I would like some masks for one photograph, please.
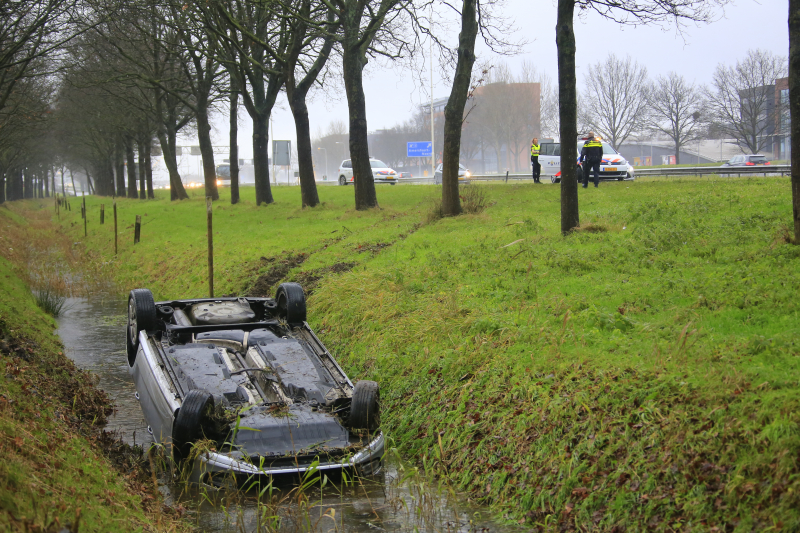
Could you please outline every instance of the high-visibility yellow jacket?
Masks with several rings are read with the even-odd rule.
[[[536,144],[532,144],[531,147],[531,156],[535,156],[538,157],[540,149],[540,145]]]

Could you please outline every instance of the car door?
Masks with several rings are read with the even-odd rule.
[[[539,162],[541,166],[541,175],[548,176],[553,176],[560,171],[560,143],[542,143],[540,149]]]

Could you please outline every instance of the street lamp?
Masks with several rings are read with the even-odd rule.
[[[323,150],[325,154],[325,175],[323,176],[323,180],[326,180],[327,178],[328,167],[327,152],[326,148],[320,147],[316,148],[319,150]]]

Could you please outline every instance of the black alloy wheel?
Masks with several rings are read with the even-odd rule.
[[[156,309],[153,296],[149,289],[134,289],[129,293],[128,305],[127,338],[126,346],[129,365],[133,366],[139,346],[139,333],[142,331],[150,331],[156,329]]]
[[[342,175],[343,176],[339,176],[339,180],[338,181],[340,186],[346,186],[347,184],[346,178]]]

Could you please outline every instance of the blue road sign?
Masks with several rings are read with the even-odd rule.
[[[407,157],[432,157],[432,143],[429,141],[422,142],[407,142]]]

